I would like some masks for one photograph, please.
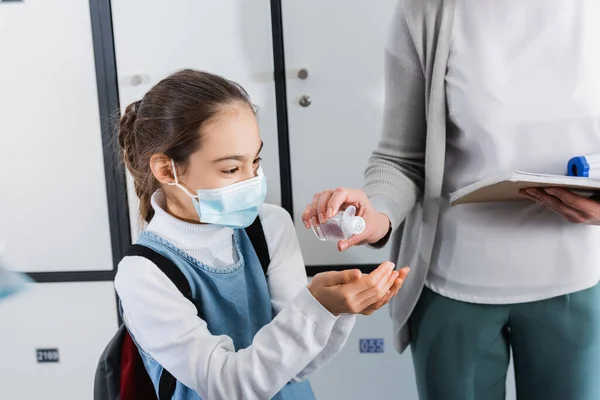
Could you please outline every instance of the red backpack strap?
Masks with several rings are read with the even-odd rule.
[[[121,353],[121,365],[120,400],[156,399],[156,395],[152,381],[148,375],[136,345],[127,331],[125,331],[123,338]]]
[[[151,381],[147,374],[137,347],[128,332],[123,342],[121,366],[122,379],[121,384],[121,400],[156,399],[156,395]],[[188,281],[184,274],[175,264],[175,263],[156,251],[146,246],[135,244],[130,247],[127,256],[137,256],[145,258],[154,263],[175,285],[184,296],[195,305],[199,316],[200,312],[192,296],[191,289]],[[171,399],[176,388],[177,381],[170,372],[163,368],[159,382],[158,395],[158,400],[167,400]],[[141,393],[137,385],[145,387],[144,388],[148,387],[146,380],[150,381],[150,386],[152,389],[152,394]],[[124,382],[125,375],[130,378],[128,382]],[[130,393],[134,393],[133,397],[124,397]]]

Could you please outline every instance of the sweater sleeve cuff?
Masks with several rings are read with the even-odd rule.
[[[385,196],[377,195],[370,198],[371,203],[376,210],[384,214],[389,218],[391,225],[392,230],[396,229],[400,226],[401,218],[398,212],[395,204],[392,200]]]
[[[317,301],[307,287],[304,287],[298,294],[294,300],[295,306],[317,326],[321,330],[327,332],[331,332],[338,318],[329,312],[322,304]]]
[[[356,320],[356,315],[354,314],[343,314],[341,315],[340,315],[336,323],[336,328],[340,330],[338,331],[344,332],[348,332],[352,330],[355,324]]]
[[[393,201],[387,197],[379,195],[369,198],[372,204],[377,211],[382,213],[386,215],[390,222],[390,228],[388,232],[379,242],[371,244],[371,246],[377,249],[382,248],[387,244],[393,232],[400,226],[401,222],[401,218]]]

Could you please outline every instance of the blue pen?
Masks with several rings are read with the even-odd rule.
[[[567,168],[568,168],[567,176],[585,177],[595,179],[600,179],[600,154],[591,154],[593,155],[580,156],[574,157],[569,160]]]

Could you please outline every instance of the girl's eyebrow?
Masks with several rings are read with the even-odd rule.
[[[242,161],[246,159],[247,158],[246,156],[236,155],[230,155],[214,160],[213,163],[216,163],[231,160],[238,161]],[[259,149],[257,153],[257,156],[262,151],[264,144],[261,140],[261,144]]]

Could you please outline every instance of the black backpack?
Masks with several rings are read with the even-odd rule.
[[[154,387],[146,371],[138,350],[124,324],[121,324],[116,333],[110,341],[101,355],[96,370],[94,386],[94,400],[164,400],[171,399],[176,387],[176,379],[164,368],[159,383],[159,393],[157,397]],[[173,262],[157,252],[147,247],[135,244],[130,247],[127,256],[140,256],[150,260],[171,280],[185,297],[193,303],[189,282],[182,272]],[[245,229],[258,257],[265,275],[270,262],[267,244],[261,222],[258,216],[251,226]],[[198,309],[198,316],[202,316]]]

